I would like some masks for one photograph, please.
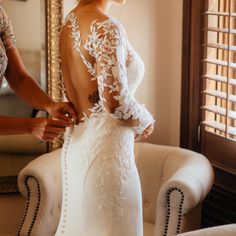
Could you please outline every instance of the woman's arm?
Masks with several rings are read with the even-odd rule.
[[[71,124],[66,121],[49,119],[47,118],[24,118],[12,117],[0,116],[0,133],[1,135],[22,134],[32,134],[34,135],[41,140],[47,141],[51,141],[60,136],[64,133],[67,126],[71,126]]]
[[[56,120],[45,118],[24,118],[8,117],[0,116],[0,134],[17,134],[30,133],[42,140],[46,141],[50,141],[64,133],[66,127],[72,125],[70,119],[65,115],[68,114],[71,116],[76,117],[73,107],[68,103],[54,103],[28,74],[23,64],[16,48],[14,36],[11,24],[9,18],[3,8],[0,6],[0,15],[1,19],[0,32],[0,36],[7,53],[8,61],[8,65],[6,73],[6,77],[13,91],[27,102],[27,103],[36,108],[48,111],[53,117],[60,119],[61,120]]]
[[[75,111],[70,103],[56,103],[52,101],[52,100],[40,87],[27,72],[18,51],[16,47],[7,50],[8,61],[8,65],[6,73],[6,78],[12,90],[20,97],[31,106],[40,110],[44,110],[54,117],[60,119],[68,120],[68,117],[64,116],[67,114],[75,119],[77,117]]]
[[[22,61],[18,51],[17,48],[13,48],[9,50],[7,50],[8,64],[5,76],[11,88],[15,93],[15,94],[19,96],[31,106],[40,110],[47,110],[48,106],[53,102],[50,98],[39,86],[32,78],[27,72],[25,67]]]
[[[67,114],[76,119],[76,113],[70,103],[54,103],[50,98],[38,85],[31,77],[27,72],[24,66],[17,49],[16,48],[15,40],[12,27],[11,22],[8,16],[2,7],[0,5],[0,18],[1,22],[0,27],[0,36],[7,53],[8,61],[8,65],[6,73],[6,77],[13,91],[29,104],[34,107],[40,109],[45,110],[51,115],[56,118],[68,120],[69,119],[64,115]]]

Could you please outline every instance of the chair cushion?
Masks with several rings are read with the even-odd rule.
[[[154,228],[154,224],[149,223],[147,222],[143,222],[144,224],[144,236],[153,236]]]

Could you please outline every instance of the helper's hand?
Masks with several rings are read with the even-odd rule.
[[[142,134],[136,134],[135,139],[137,141],[143,138],[146,138],[153,133],[154,129],[154,125],[152,124],[150,125],[146,128]]]
[[[45,118],[33,118],[35,119],[30,119],[30,123],[29,121],[30,127],[30,133],[31,133],[41,140],[46,141],[53,141],[54,139],[59,137],[65,132],[66,128],[67,127],[71,127],[72,125],[70,121],[62,120],[57,120]]]
[[[73,106],[70,102],[65,102],[55,103],[53,102],[48,106],[47,111],[52,117],[60,120],[69,121],[67,122],[77,121],[77,117],[78,117],[76,112]]]

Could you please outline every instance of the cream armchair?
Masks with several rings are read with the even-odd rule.
[[[39,140],[34,136],[30,134],[22,134],[20,135],[0,135],[0,177],[6,178],[6,179],[12,176],[16,177],[19,173],[27,164],[40,155],[41,155],[47,151],[46,145],[39,144]],[[15,177],[14,180],[11,184],[5,184],[1,183],[1,193],[11,193],[18,190],[15,181]]]
[[[145,236],[173,236],[179,233],[199,228],[200,222],[201,203],[211,188],[213,183],[213,170],[207,159],[203,156],[197,153],[180,148],[170,147],[144,143],[137,143],[135,146],[136,162],[140,176],[142,189],[143,203],[143,212]],[[18,236],[30,235],[35,236],[50,236],[54,235],[59,221],[61,204],[60,150],[56,150],[51,156],[46,154],[36,159],[21,171],[18,180],[19,187],[22,194],[26,199],[26,205],[25,214],[19,229]]]

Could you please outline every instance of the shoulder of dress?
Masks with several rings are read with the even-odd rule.
[[[121,30],[125,31],[125,30],[121,22],[115,18],[110,16],[109,15],[109,19],[111,23],[112,24],[116,26],[116,27],[121,29]]]
[[[10,24],[9,18],[5,10],[1,5],[0,8],[0,30],[2,34],[4,30],[5,30],[6,26]]]
[[[76,19],[77,18],[74,12],[72,10],[71,12],[67,14],[63,22],[63,25],[66,25],[70,20],[70,22],[74,20],[72,19]]]
[[[0,15],[1,19],[2,17],[6,18],[7,15],[4,8],[1,6],[0,7]]]
[[[102,20],[94,20],[91,25],[91,32],[98,32],[102,34],[103,35],[111,35],[115,36],[115,35],[119,36],[123,38],[126,37],[126,33],[124,29],[124,28],[121,23],[114,18],[112,17],[106,17],[106,19]]]

